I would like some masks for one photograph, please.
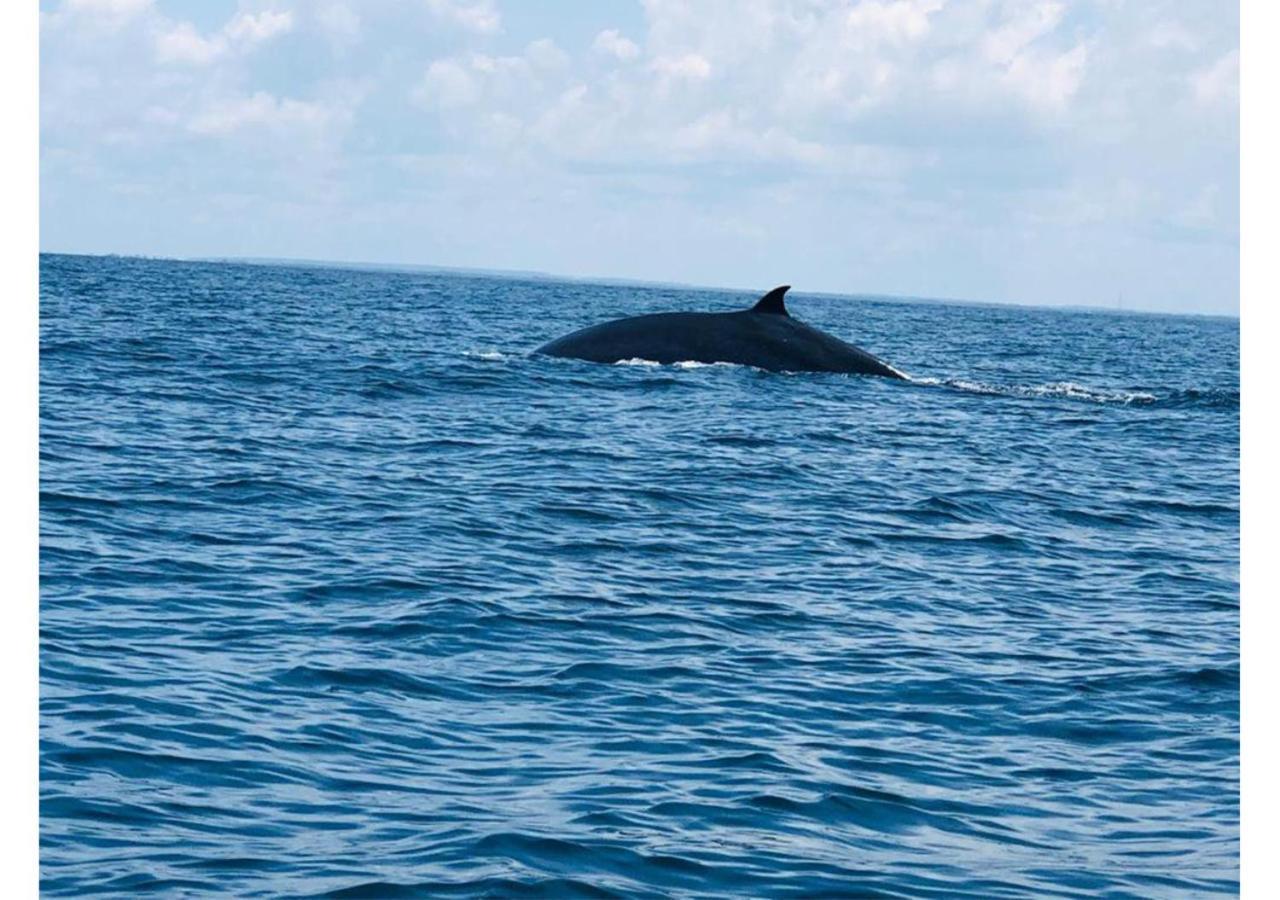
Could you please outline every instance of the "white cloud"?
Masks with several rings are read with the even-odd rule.
[[[816,143],[800,140],[782,129],[771,127],[759,132],[745,122],[733,110],[720,109],[706,113],[694,121],[677,129],[671,136],[671,146],[679,153],[696,159],[719,156],[746,160],[796,162],[807,164],[821,164],[830,161],[832,151]]]
[[[520,56],[492,56],[484,54],[435,60],[429,64],[423,77],[411,92],[411,99],[424,108],[449,111],[476,106],[486,99],[489,107],[478,124],[492,125],[492,114],[502,113],[498,121],[506,122],[508,117],[527,118],[537,110],[530,103],[567,75],[571,59],[549,38],[532,41]]]
[[[501,17],[492,0],[425,0],[427,9],[438,18],[448,21],[466,30],[482,34],[489,34],[499,31],[501,27]]]
[[[277,12],[268,10],[257,14],[242,12],[233,17],[220,31],[208,37],[202,36],[189,21],[178,23],[158,33],[155,42],[157,58],[164,63],[182,63],[199,66],[208,65],[234,49],[246,49],[291,30],[294,23],[292,11]]]
[[[1239,77],[1239,50],[1233,50],[1225,54],[1212,64],[1194,73],[1191,77],[1192,92],[1196,100],[1203,105],[1234,104],[1238,103]]]
[[[164,63],[175,62],[196,65],[206,65],[220,57],[227,49],[227,42],[220,34],[208,38],[202,37],[191,23],[183,22],[157,35],[155,45],[157,58]]]
[[[469,66],[455,60],[437,60],[430,64],[422,80],[413,93],[413,100],[426,107],[449,110],[471,105],[477,102],[481,96],[480,84]]]
[[[710,76],[712,69],[711,63],[702,55],[695,53],[688,53],[678,57],[659,57],[653,60],[650,67],[655,73],[668,78],[693,81],[704,80]]]
[[[882,41],[893,43],[904,43],[920,40],[928,33],[930,16],[944,6],[944,0],[891,0],[885,3],[878,0],[862,0],[847,13],[846,25],[856,36],[867,42]]]
[[[1016,8],[1015,13],[987,34],[982,44],[984,54],[990,62],[1000,65],[1012,65],[1030,44],[1054,30],[1061,21],[1065,8],[1061,3],[1050,0],[1042,0]]]
[[[553,70],[567,68],[571,60],[552,40],[543,38],[532,42],[526,47],[525,56],[534,67],[544,70]]]
[[[1065,52],[1019,53],[1009,64],[1005,79],[1006,83],[1036,110],[1045,113],[1056,113],[1065,110],[1078,89],[1085,74],[1089,48],[1082,43]]]
[[[294,24],[293,13],[289,11],[277,11],[267,10],[257,14],[242,12],[233,18],[224,28],[224,33],[230,41],[255,44],[291,30]]]
[[[922,90],[941,104],[954,103],[974,114],[999,115],[1009,99],[1018,101],[1024,111],[1040,122],[1063,118],[1069,112],[1089,71],[1091,59],[1090,42],[1065,35],[1061,28],[1067,7],[1055,0],[1038,0],[1030,3],[1008,3],[993,7],[991,14],[964,16],[950,23],[956,32],[934,46],[923,46],[908,59],[898,61],[897,70],[914,90]],[[914,73],[924,73],[923,81]]]
[[[623,36],[615,29],[606,29],[597,34],[592,46],[595,51],[615,58],[622,61],[634,60],[640,53],[640,49],[635,43]]]
[[[259,91],[250,96],[221,101],[193,118],[187,127],[196,134],[217,136],[226,135],[251,127],[284,128],[317,128],[328,124],[332,114],[323,104],[276,97],[264,91]]]

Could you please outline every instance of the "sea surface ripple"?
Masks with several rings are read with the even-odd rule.
[[[531,355],[543,340],[615,316],[672,309],[741,309],[754,298],[745,293],[430,273],[48,256],[41,257],[41,871],[45,895],[432,896],[593,896],[1140,897],[1233,894],[1238,890],[1238,323],[1234,320],[792,294],[792,314],[875,352],[915,378],[909,383],[842,375],[777,375],[737,366],[594,365]]]

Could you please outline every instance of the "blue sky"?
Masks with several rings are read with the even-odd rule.
[[[1238,7],[1218,0],[1020,0],[599,0],[589,3],[484,0],[274,0],[268,1],[62,0],[41,3],[41,244],[43,251],[192,256],[262,256],[520,269],[761,289],[783,282],[804,290],[1237,314],[1239,300]]]

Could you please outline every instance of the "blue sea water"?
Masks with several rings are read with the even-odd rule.
[[[597,365],[530,355],[543,340],[613,316],[678,309],[735,310],[755,299],[745,293],[419,273],[41,256],[41,865],[43,893],[277,896],[589,896],[1142,897],[1231,894],[1238,890],[1238,322],[1222,319],[791,295],[792,314],[862,346],[912,375],[910,384],[857,376],[767,373],[739,366]]]

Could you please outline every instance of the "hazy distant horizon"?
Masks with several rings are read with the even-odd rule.
[[[454,266],[425,263],[388,262],[276,257],[245,257],[210,255],[186,256],[122,253],[90,253],[42,250],[40,256],[71,256],[177,262],[335,269],[339,270],[458,275],[518,280],[531,280],[658,289],[673,289],[728,293],[761,294],[777,284],[744,286],[705,284],[599,275],[573,275],[546,271]],[[1175,311],[1119,305],[1049,304],[1009,300],[994,300],[979,298],[918,296],[849,290],[812,290],[793,284],[790,294],[910,303],[927,303],[1089,312],[1222,318],[1239,321],[1238,313]]]

